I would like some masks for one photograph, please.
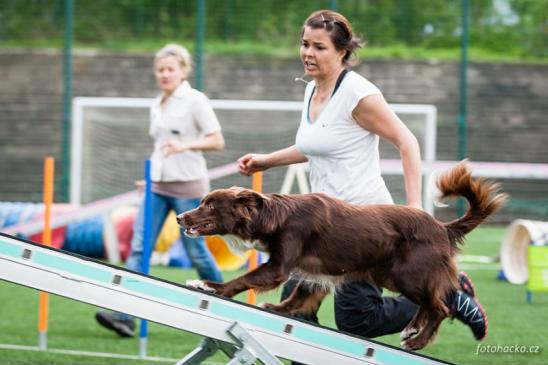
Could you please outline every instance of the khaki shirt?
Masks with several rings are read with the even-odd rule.
[[[155,99],[150,109],[150,125],[149,134],[154,140],[154,150],[151,157],[151,180],[157,182],[189,181],[207,178],[207,166],[201,151],[190,150],[180,153],[173,154],[167,157],[163,154],[162,145],[170,138],[177,139],[184,143],[200,139],[207,135],[221,130],[221,127],[207,97],[201,92],[192,88],[187,81],[183,81],[180,86],[176,89],[162,105],[160,96]]]

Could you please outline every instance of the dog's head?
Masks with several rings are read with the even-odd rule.
[[[257,219],[266,199],[264,195],[245,188],[237,187],[233,187],[229,189],[220,189],[212,191],[202,199],[199,207],[181,214],[177,215],[177,221],[180,226],[186,229],[185,233],[190,236],[216,235],[235,234],[245,239],[249,239],[253,238],[254,230],[254,223]]]

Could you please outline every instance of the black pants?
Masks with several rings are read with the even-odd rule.
[[[382,297],[382,289],[365,281],[346,283],[336,290],[334,299],[335,315],[335,321],[338,329],[367,338],[371,338],[401,332],[411,320],[417,311],[418,306],[405,297]],[[283,287],[281,298],[283,300],[289,296],[299,281],[291,278]],[[298,315],[299,318],[318,323],[317,312],[307,315]],[[294,361],[292,364],[297,365]]]

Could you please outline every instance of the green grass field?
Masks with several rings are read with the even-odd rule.
[[[462,268],[466,270],[473,279],[482,302],[489,316],[489,335],[480,348],[468,328],[458,321],[444,320],[436,342],[425,349],[421,353],[459,364],[548,364],[548,294],[535,294],[531,305],[525,302],[526,287],[496,281],[499,264],[462,264]],[[114,333],[100,328],[94,320],[95,307],[56,296],[50,296],[50,313],[48,339],[48,348],[137,355],[139,339],[120,339]],[[38,291],[1,281],[0,286],[0,344],[37,346]],[[50,351],[36,351],[4,349],[0,345],[0,365],[14,364],[77,364],[96,365],[119,364],[161,364],[170,362],[158,362],[61,354]],[[177,359],[183,357],[195,347],[200,337],[156,324],[149,324],[148,356]],[[504,227],[484,227],[469,234],[464,251],[465,254],[494,256],[498,254]],[[195,276],[195,271],[156,267],[152,269],[152,275],[176,282],[182,282]],[[330,327],[334,326],[332,297],[322,305],[320,313],[321,324]],[[395,346],[399,345],[399,335],[390,335],[375,340]],[[515,345],[538,348],[539,353],[515,353]],[[260,297],[259,301],[277,301],[280,291],[274,291]],[[227,359],[222,355],[215,355],[209,363],[226,363]],[[227,279],[239,274],[239,272],[224,273]],[[236,299],[245,300],[245,295],[241,295]]]

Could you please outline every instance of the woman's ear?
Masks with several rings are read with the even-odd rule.
[[[341,64],[342,64],[344,57],[345,56],[347,51],[345,50],[339,50],[338,53],[338,59]]]

